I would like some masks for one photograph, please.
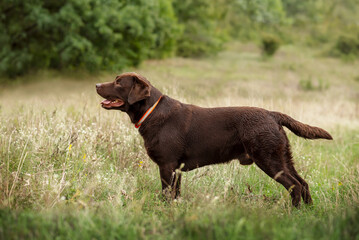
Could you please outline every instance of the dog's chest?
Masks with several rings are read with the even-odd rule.
[[[181,139],[177,133],[171,136],[167,135],[165,136],[160,134],[149,138],[144,138],[144,145],[148,155],[154,162],[160,165],[164,163],[167,163],[171,161],[178,161],[181,157],[183,155],[185,146],[184,147],[183,139]]]
[[[163,154],[161,154],[161,150],[160,143],[159,139],[156,137],[149,139],[145,139],[144,137],[144,144],[146,151],[148,155],[154,162],[158,164],[160,163],[162,158],[163,158]]]

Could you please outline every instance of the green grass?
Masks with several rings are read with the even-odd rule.
[[[215,106],[244,105],[256,106],[287,113],[300,121],[325,128],[333,135],[334,141],[318,140],[314,141],[304,140],[288,132],[297,169],[309,184],[314,202],[313,206],[295,209],[290,206],[290,197],[283,187],[271,179],[255,166],[240,166],[237,160],[227,164],[204,167],[184,174],[181,199],[171,202],[163,202],[160,197],[160,181],[157,167],[147,156],[140,136],[125,114],[101,109],[99,103],[101,99],[95,92],[94,82],[112,81],[116,73],[105,73],[94,76],[81,74],[74,75],[45,72],[28,77],[32,80],[25,84],[10,85],[0,92],[0,239],[229,239],[359,239],[359,145],[359,82],[354,80],[359,74],[355,63],[347,63],[334,59],[319,57],[321,51],[284,45],[272,59],[264,61],[257,46],[235,43],[216,57],[201,60],[175,59],[148,61],[138,69],[126,69],[144,74],[157,87],[165,93],[182,101],[208,107]],[[322,79],[329,86],[316,91],[310,91],[302,86],[301,80],[310,79]]]

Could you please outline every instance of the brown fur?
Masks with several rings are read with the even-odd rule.
[[[231,107],[205,108],[183,103],[164,95],[155,109],[139,128],[139,132],[143,138],[148,155],[159,167],[163,191],[169,191],[174,198],[180,194],[181,173],[175,169],[187,171],[207,165],[227,162],[237,158],[243,166],[254,163],[268,175],[284,186],[290,192],[293,206],[300,206],[301,196],[306,204],[312,203],[308,185],[304,179],[299,176],[293,164],[289,141],[282,126],[286,126],[297,135],[304,138],[313,139],[319,138],[332,139],[329,133],[322,129],[301,123],[284,114],[253,107]],[[162,93],[150,84],[144,77],[134,73],[124,73],[116,78],[114,82],[96,84],[98,94],[107,99],[112,100],[118,99],[124,102],[122,106],[111,108],[127,112],[133,124],[138,122],[145,112],[158,100]]]

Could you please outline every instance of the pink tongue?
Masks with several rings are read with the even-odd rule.
[[[118,99],[119,100],[113,101],[111,101],[106,99],[101,102],[102,106],[109,107],[119,107],[123,105],[124,103],[123,101]]]
[[[106,104],[107,105],[111,103],[111,101],[106,99],[102,101],[101,104]]]

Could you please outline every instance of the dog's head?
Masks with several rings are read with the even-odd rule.
[[[129,106],[135,103],[145,99],[150,96],[151,86],[147,79],[140,75],[135,73],[124,73],[116,77],[116,78],[113,82],[101,83],[96,84],[97,93],[102,97],[106,99],[101,102],[102,107],[106,109],[115,109],[125,111],[129,108]]]

